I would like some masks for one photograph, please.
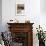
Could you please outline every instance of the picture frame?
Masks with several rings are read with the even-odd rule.
[[[25,11],[25,7],[24,4],[16,4],[16,15],[24,15]]]

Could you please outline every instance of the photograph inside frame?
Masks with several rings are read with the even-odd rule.
[[[23,14],[24,12],[24,8],[25,10],[24,5],[25,4],[17,4],[17,14]]]

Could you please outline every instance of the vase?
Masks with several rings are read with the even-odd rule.
[[[39,46],[45,46],[45,41],[41,40],[39,40]]]

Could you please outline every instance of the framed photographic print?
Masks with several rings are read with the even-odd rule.
[[[16,4],[16,14],[19,15],[23,15],[25,12],[25,8],[24,4]]]

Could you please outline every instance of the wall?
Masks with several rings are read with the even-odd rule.
[[[19,20],[19,22],[25,22],[25,20],[30,20],[31,23],[34,23],[33,28],[33,44],[34,46],[38,46],[38,40],[36,36],[36,26],[37,28],[40,23],[41,25],[42,26],[44,30],[46,30],[45,26],[46,28],[46,21],[45,23],[46,17],[46,15],[41,12],[42,11],[41,8],[43,7],[41,1],[39,0],[2,0],[2,19],[3,31],[7,31],[8,29],[8,27],[7,22],[12,19],[16,20],[15,19]],[[17,16],[16,14],[16,10],[15,12],[16,8],[15,5],[16,7],[16,3],[24,3],[25,5],[25,12],[23,16],[19,15],[21,16]]]
[[[29,19],[31,22],[37,23],[38,22],[39,23],[39,19],[40,19],[39,14],[40,14],[40,0],[38,1],[37,0],[34,1],[34,0],[24,0],[22,1],[22,0],[19,1],[15,1],[15,0],[2,0],[2,22],[4,27],[8,21],[8,20],[10,20],[10,19],[16,19],[19,20],[20,22],[24,22],[27,19],[28,20]],[[20,16],[18,16],[15,14],[15,2],[19,3],[18,2],[21,2],[25,4],[25,15],[22,16],[20,15]],[[18,18],[20,18],[18,19]],[[22,19],[22,18],[24,18]],[[27,2],[26,1],[27,1]],[[21,21],[20,20],[21,20]],[[37,20],[38,20],[38,21]]]
[[[40,5],[41,9],[40,7],[42,13],[44,13],[45,15],[46,11],[46,0],[40,0]]]
[[[46,30],[46,20],[45,22],[46,18],[46,0],[40,0],[40,23],[44,30],[45,32]]]
[[[2,31],[2,0],[0,0],[0,31]]]

